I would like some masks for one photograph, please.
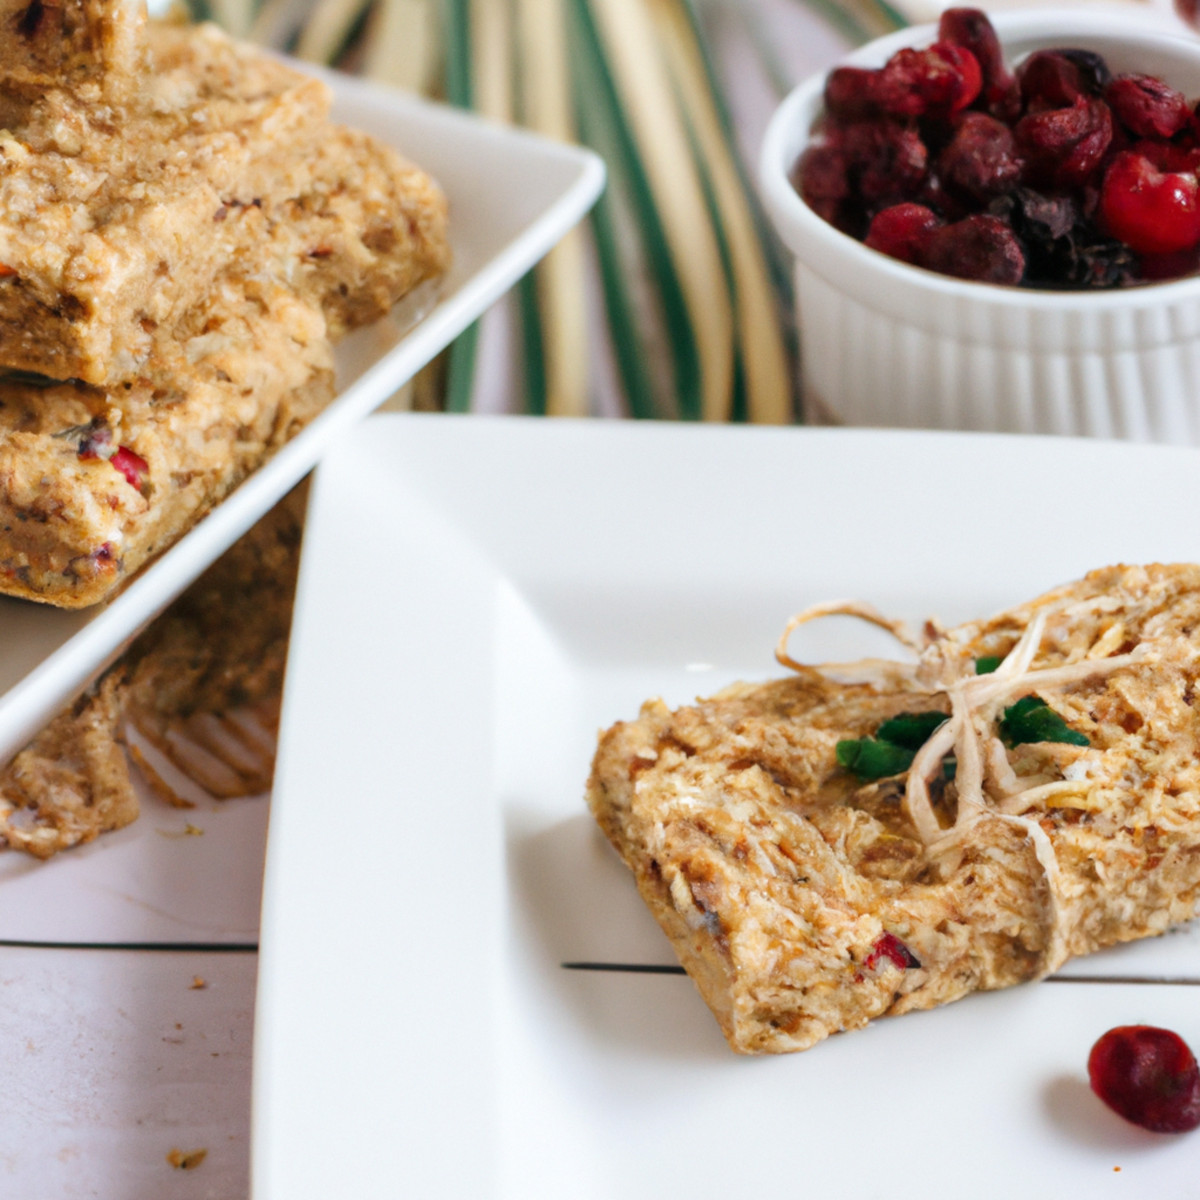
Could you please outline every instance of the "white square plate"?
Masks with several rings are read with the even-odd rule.
[[[1197,1142],[1146,1135],[1111,1116],[1086,1089],[1085,1061],[1093,1040],[1115,1023],[1166,1023],[1200,1046],[1200,944],[1190,931],[1086,960],[1084,973],[1108,982],[1055,981],[894,1020],[783,1059],[752,1061],[732,1056],[690,982],[670,975],[564,970],[563,962],[669,965],[672,951],[582,804],[595,733],[657,693],[677,704],[733,681],[778,675],[771,651],[789,614],[813,601],[857,596],[906,619],[981,617],[1111,561],[1200,560],[1195,450],[973,435],[540,421],[517,418],[378,417],[341,439],[316,475],[303,560],[268,849],[255,1060],[254,1178],[258,1200],[331,1196],[576,1197],[715,1195],[1090,1197],[1120,1186],[1126,1194],[1188,1195]],[[792,653],[833,660],[863,653],[863,630],[834,622],[798,632]]]
[[[357,332],[338,346],[339,397],[314,421],[175,546],[137,575],[121,594],[106,605],[74,613],[0,597],[0,760],[14,752],[64,703],[124,647],[127,641],[309,470],[335,435],[380,405],[531,268],[592,205],[603,186],[603,165],[593,153],[485,122],[463,111],[427,103],[341,75],[323,72],[335,93],[334,118],[372,134],[424,167],[442,186],[450,200],[453,264],[430,311],[414,326],[411,310],[402,302],[392,318]]]

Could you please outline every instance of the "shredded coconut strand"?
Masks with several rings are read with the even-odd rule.
[[[1067,687],[1147,661],[1148,647],[1143,643],[1127,654],[1094,658],[1041,669],[1032,669],[1050,617],[1063,611],[1049,606],[1036,613],[995,672],[976,676],[974,659],[929,651],[941,651],[939,627],[927,622],[925,639],[917,638],[904,622],[887,618],[867,603],[844,601],[815,605],[791,617],[776,648],[778,662],[801,673],[814,671],[827,678],[862,683],[904,681],[920,694],[948,696],[952,712],[917,751],[907,774],[904,807],[921,841],[935,858],[960,849],[963,835],[980,819],[991,818],[1020,826],[1029,840],[1047,885],[1047,935],[1038,976],[1050,974],[1068,958],[1060,872],[1053,844],[1036,819],[1022,814],[1048,799],[1087,790],[1078,780],[1024,785],[1010,765],[1005,747],[993,728],[1003,709],[1019,695]],[[786,654],[789,637],[799,625],[831,615],[854,616],[884,629],[922,659],[937,660],[933,683],[923,683],[918,664],[870,659],[844,664],[801,664]],[[958,808],[953,826],[944,830],[933,807],[928,785],[951,750],[955,753]],[[1071,616],[1086,610],[1107,611],[1112,601],[1100,596],[1094,602],[1070,607]],[[999,802],[993,802],[985,784],[998,794]]]

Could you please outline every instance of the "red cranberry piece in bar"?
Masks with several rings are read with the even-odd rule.
[[[1028,182],[1035,186],[1074,187],[1085,185],[1100,165],[1113,137],[1113,125],[1110,110],[1100,98],[1081,96],[1069,107],[1028,114],[1018,122],[1014,131],[1018,147],[1026,159]]]
[[[988,215],[973,215],[933,230],[924,246],[922,266],[945,275],[986,283],[1013,285],[1020,283],[1025,271],[1025,259],[1020,243],[1010,227],[998,218]]]
[[[978,62],[969,50],[950,42],[938,42],[925,49],[902,48],[879,70],[875,95],[880,108],[891,115],[900,117],[949,116],[969,106],[979,95],[982,85],[982,73]]]
[[[127,447],[121,445],[109,460],[110,465],[120,472],[131,486],[140,491],[144,488],[149,469],[149,465],[145,459]]]
[[[944,184],[969,197],[985,203],[990,199],[1010,191],[1020,180],[1022,165],[1012,131],[1001,121],[985,113],[973,111],[962,115],[951,141],[942,149],[938,159],[938,173]]]
[[[921,963],[904,942],[894,934],[885,931],[877,940],[864,960],[863,965],[865,969],[872,970],[886,961],[900,970],[917,969],[921,968]]]
[[[1015,117],[1019,109],[1020,99],[1015,77],[1006,65],[998,37],[988,17],[982,10],[967,8],[951,8],[944,11],[938,23],[938,41],[955,44],[969,51],[979,64],[982,78],[982,97],[989,112],[998,117]]]
[[[1105,174],[1100,195],[1099,215],[1107,232],[1141,254],[1153,255],[1170,254],[1188,249],[1200,242],[1200,187],[1194,174],[1160,170],[1144,155],[1128,151],[1116,155]]]
[[[924,249],[932,231],[941,224],[940,218],[928,207],[914,203],[902,203],[881,210],[872,220],[865,240],[867,246],[902,261],[918,265],[924,256]]]
[[[1114,78],[1105,90],[1105,97],[1115,117],[1136,137],[1170,139],[1189,125],[1191,120],[1191,110],[1184,95],[1155,77],[1137,74],[1123,74]]]
[[[1187,1132],[1200,1126],[1200,1069],[1192,1052],[1179,1036],[1167,1030],[1149,1026],[1122,1026],[1110,1030],[1097,1041],[1088,1058],[1088,1073],[1092,1089],[1101,1100],[1126,1120],[1155,1133]]]

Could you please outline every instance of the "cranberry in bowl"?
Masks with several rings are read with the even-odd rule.
[[[992,15],[999,48],[980,37],[969,10],[875,41],[786,97],[768,128],[760,164],[765,198],[777,230],[795,257],[803,391],[808,417],[851,424],[1032,432],[1200,444],[1200,188],[1188,144],[1200,124],[1190,106],[1200,95],[1200,42],[1137,13],[1041,10]],[[857,164],[849,196],[836,157],[848,147]]]

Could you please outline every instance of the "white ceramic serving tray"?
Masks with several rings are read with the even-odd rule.
[[[1191,930],[1084,960],[1079,972],[1102,982],[1054,980],[886,1022],[793,1056],[757,1061],[734,1057],[689,981],[671,974],[564,969],[564,962],[669,967],[674,956],[581,799],[597,732],[657,694],[675,705],[734,681],[778,675],[771,651],[789,614],[818,599],[859,597],[910,620],[934,613],[951,622],[991,613],[1109,561],[1200,560],[1195,452],[1100,443],[944,434],[380,416],[349,433],[322,462],[311,499],[269,836],[256,1036],[253,1171],[255,1200],[415,1196],[490,1198],[774,1195],[848,1198],[1175,1196],[1191,1195],[1197,1142],[1144,1134],[1107,1112],[1086,1088],[1085,1062],[1093,1040],[1115,1023],[1165,1023],[1200,1047],[1200,941]],[[892,646],[858,623],[830,621],[797,631],[792,653],[830,661]]]
[[[590,152],[489,123],[461,111],[428,103],[342,75],[324,72],[335,92],[335,118],[375,135],[427,169],[442,184],[450,203],[454,263],[433,305],[415,325],[411,308],[400,304],[392,318],[355,333],[338,348],[339,396],[328,409],[167,553],[147,568],[109,605],[74,614],[0,597],[0,761],[6,758],[125,645],[135,633],[310,470],[335,435],[380,405],[533,266],[590,207],[603,187],[602,161]]]

